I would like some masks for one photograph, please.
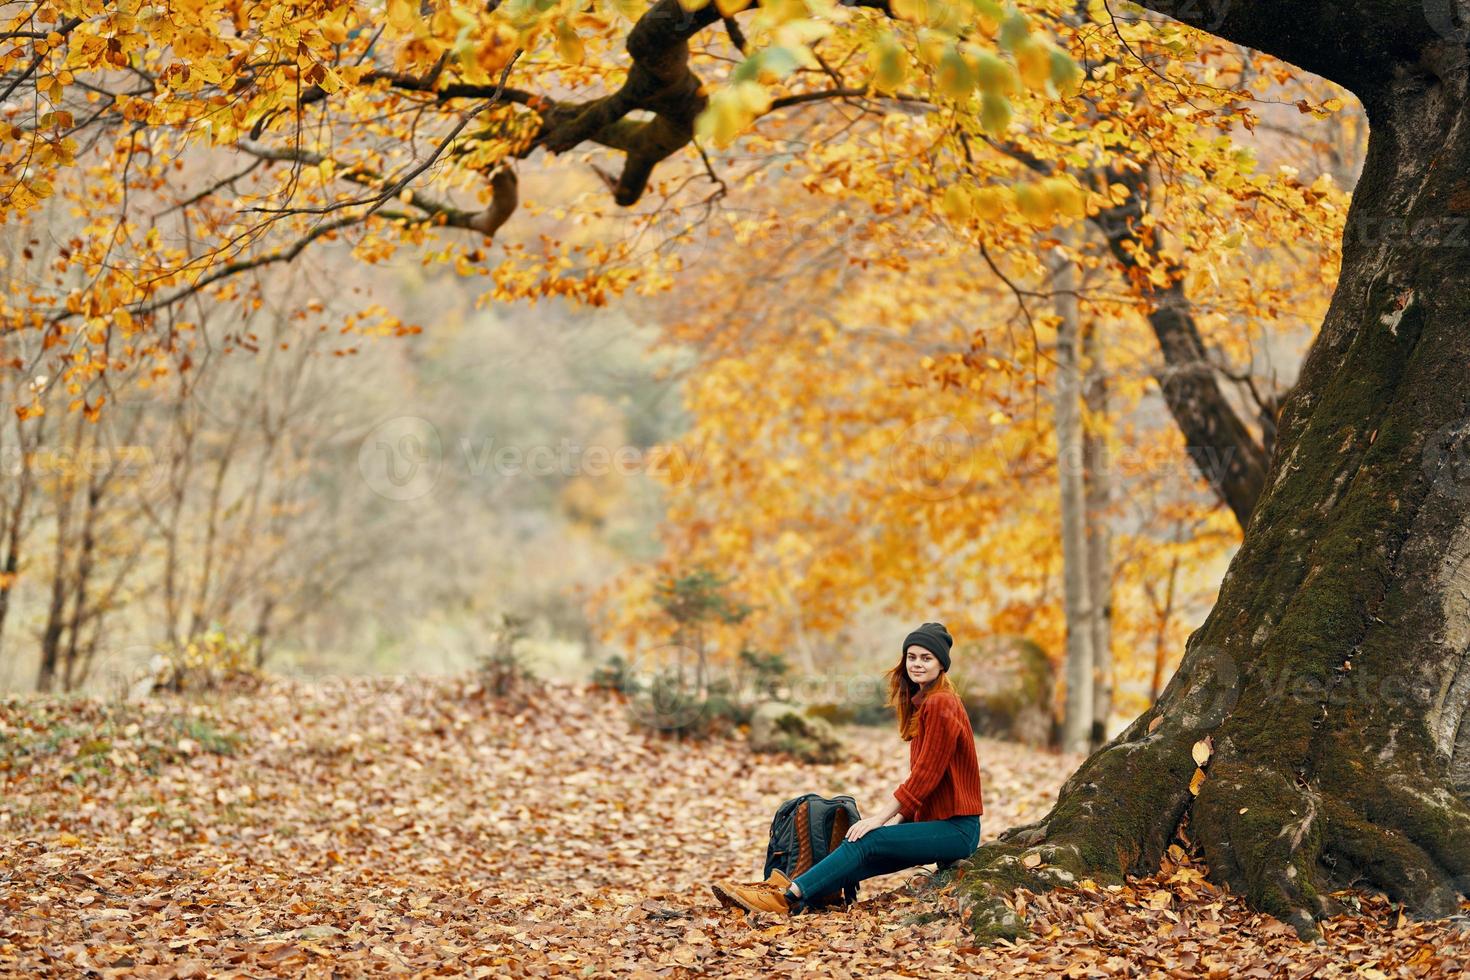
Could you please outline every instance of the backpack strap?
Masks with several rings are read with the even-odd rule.
[[[796,832],[798,853],[795,875],[805,873],[814,863],[810,835],[810,807],[808,801],[803,801],[797,808]]]
[[[848,812],[845,808],[839,807],[834,809],[832,816],[831,830],[828,841],[827,853],[830,854],[837,849],[844,840],[850,825]]]

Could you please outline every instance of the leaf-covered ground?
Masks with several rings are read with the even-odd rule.
[[[28,698],[0,701],[0,975],[242,976],[383,974],[650,976],[921,976],[973,972],[989,975],[1203,977],[1459,976],[1470,967],[1470,945],[1453,924],[1405,921],[1382,899],[1363,899],[1364,915],[1325,923],[1326,947],[1303,945],[1290,930],[1203,881],[1198,866],[1170,864],[1156,877],[1121,888],[1018,895],[1039,935],[1014,946],[972,947],[954,894],[932,887],[925,868],[867,880],[859,904],[848,910],[784,918],[722,909],[707,888],[714,878],[759,879],[770,817],[781,800],[805,791],[853,794],[863,809],[876,808],[907,773],[907,748],[890,729],[849,729],[853,758],[843,765],[813,766],[750,754],[739,740],[679,744],[633,731],[618,700],[568,685],[552,685],[518,711],[491,697],[472,679],[342,679],[311,684],[272,680],[252,692],[198,702],[162,698],[139,705]],[[1077,760],[981,739],[986,812],[981,836],[1042,815]]]

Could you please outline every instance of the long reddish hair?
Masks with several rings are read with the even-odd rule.
[[[900,654],[899,662],[886,675],[888,682],[888,695],[884,705],[895,707],[900,736],[903,741],[910,741],[917,735],[916,708],[913,699],[921,687],[909,677],[905,668],[907,649]],[[948,670],[943,670],[930,686],[926,698],[939,691],[949,691],[959,697],[959,692],[950,679]]]

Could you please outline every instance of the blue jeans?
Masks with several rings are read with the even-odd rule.
[[[891,873],[931,862],[951,861],[969,857],[978,847],[980,835],[980,816],[964,815],[942,820],[906,822],[874,828],[856,841],[844,840],[834,851],[793,880],[804,898],[815,896],[874,876]]]

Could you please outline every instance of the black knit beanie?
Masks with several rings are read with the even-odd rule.
[[[950,669],[951,661],[950,651],[953,643],[953,638],[942,623],[928,621],[909,633],[903,643],[902,651],[905,655],[910,646],[919,645],[931,652],[941,663],[946,672]]]

